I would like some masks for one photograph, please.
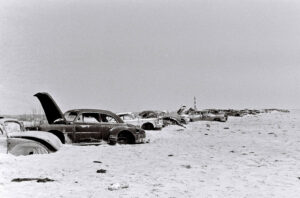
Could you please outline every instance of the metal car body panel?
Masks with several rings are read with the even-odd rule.
[[[51,124],[55,122],[53,121],[60,119],[64,119],[63,113],[62,112],[56,103],[50,95],[46,93],[38,93],[33,96],[36,96],[38,98],[45,112],[45,114],[49,124]]]
[[[62,145],[59,139],[54,135],[50,133],[39,131],[25,131],[24,125],[16,119],[5,118],[0,120],[0,153],[8,153],[17,154],[12,151],[17,147],[20,149],[26,148],[29,149],[35,147],[45,148],[48,154],[50,152],[55,152],[59,150]],[[15,128],[9,128],[11,124],[19,126]]]
[[[20,139],[20,138],[24,139],[31,140],[41,143],[44,145],[49,149],[54,152],[59,150],[62,145],[61,141],[54,135],[50,133],[47,133],[39,131],[26,131],[24,132],[13,132],[9,134],[8,133],[8,138],[15,138]]]

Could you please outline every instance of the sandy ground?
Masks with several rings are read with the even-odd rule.
[[[300,111],[294,111],[290,113],[272,113],[236,118],[230,117],[227,123],[211,122],[200,122],[190,123],[185,130],[180,127],[172,126],[165,128],[161,131],[149,131],[146,136],[152,141],[148,144],[134,145],[122,145],[110,146],[106,144],[98,146],[78,146],[66,145],[58,152],[53,154],[15,157],[11,155],[0,154],[0,198],[37,197],[72,197],[76,198],[101,197],[238,197],[300,197]],[[39,183],[35,181],[17,182],[11,182],[12,179],[21,177],[48,178],[56,181],[44,183]],[[107,173],[96,173],[101,169],[105,169]]]

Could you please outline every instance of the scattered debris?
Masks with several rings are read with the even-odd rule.
[[[129,188],[129,185],[127,184],[113,183],[115,184],[110,184],[110,187],[109,185],[108,190],[112,191],[116,190]]]
[[[95,172],[99,173],[104,173],[108,172],[104,169],[100,169]]]
[[[189,169],[191,169],[191,165],[182,165],[182,167]]]
[[[43,183],[56,181],[48,178],[14,178],[16,179],[12,179],[11,182],[16,182],[31,181],[35,181],[39,183]]]

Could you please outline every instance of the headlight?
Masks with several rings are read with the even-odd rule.
[[[162,125],[163,124],[163,120],[162,119],[158,119],[158,123]]]

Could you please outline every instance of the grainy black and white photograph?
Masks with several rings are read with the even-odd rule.
[[[169,198],[298,198],[300,194],[300,1],[294,0],[76,0],[0,0],[0,198],[9,198]]]

